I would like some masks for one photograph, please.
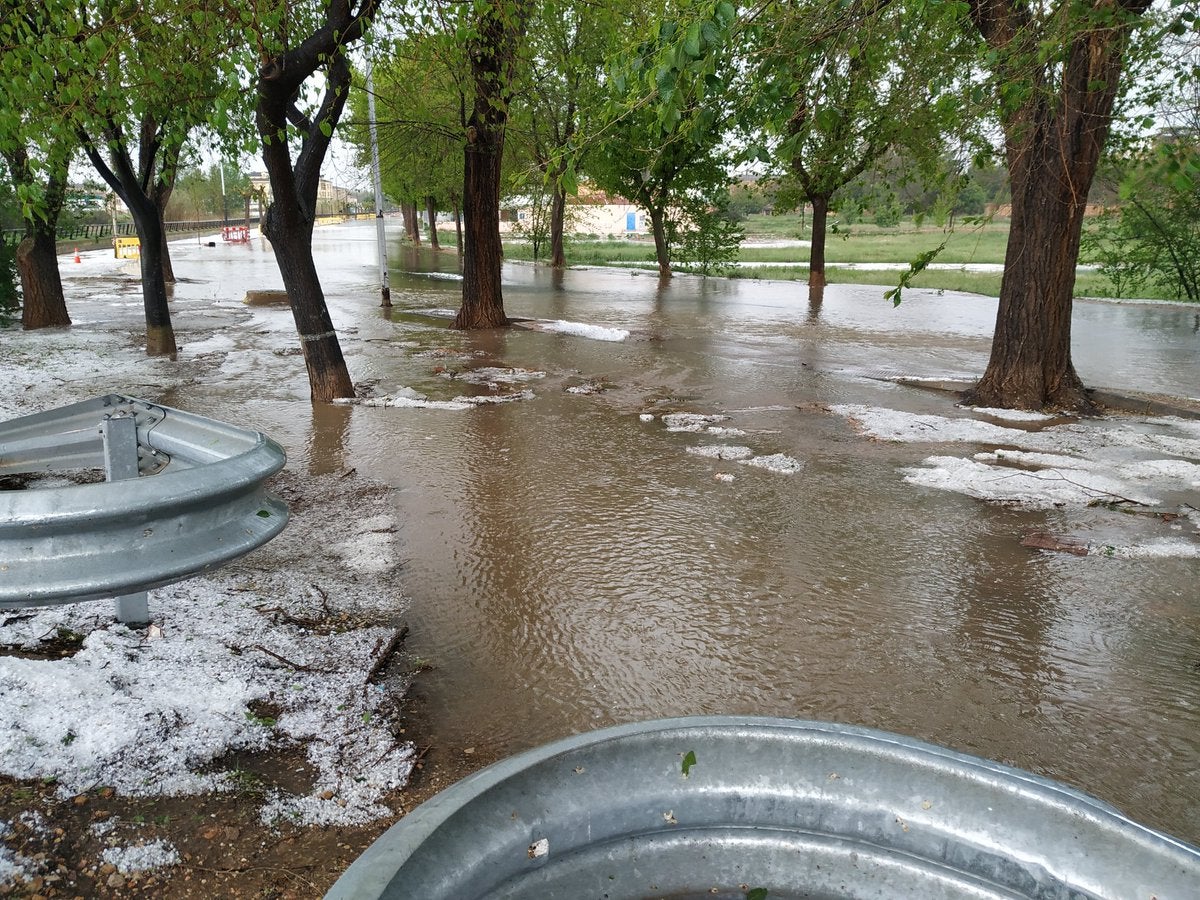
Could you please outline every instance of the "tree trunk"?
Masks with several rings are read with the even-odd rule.
[[[56,143],[48,154],[49,172],[43,187],[44,214],[25,219],[25,235],[16,249],[15,259],[21,281],[23,298],[22,323],[24,329],[70,326],[71,321],[66,308],[58,263],[56,235],[57,223],[65,197],[68,178],[70,154],[63,151],[63,144]],[[34,187],[35,179],[26,148],[18,145],[3,152],[14,186]]]
[[[69,326],[71,322],[65,303],[61,282],[54,229],[40,220],[26,223],[26,235],[16,249],[16,261],[21,281],[23,297],[22,326],[26,329]]]
[[[461,210],[458,196],[454,194],[453,201],[453,212],[455,221],[456,241],[456,251],[460,258],[463,254],[464,247]]]
[[[338,122],[350,81],[350,69],[332,35],[340,31],[345,39],[347,24],[343,19],[329,22],[333,29],[325,29],[284,57],[272,60],[260,71],[256,120],[274,200],[263,217],[262,232],[271,242],[293,315],[305,361],[312,401],[323,402],[355,396],[353,386],[328,309],[312,255],[312,235],[315,220],[320,167],[333,129],[321,128]],[[303,118],[291,105],[302,81],[319,67],[328,54],[325,95],[318,117],[300,129],[303,146],[294,163],[287,141],[278,138],[286,132],[290,112],[293,119]],[[345,15],[347,7],[332,3],[326,8],[331,18]],[[350,24],[351,37],[363,24],[357,19]],[[330,45],[314,40],[319,36],[330,38]]]
[[[312,255],[312,221],[305,218],[296,203],[288,204],[293,208],[286,213],[280,200],[276,199],[267,210],[265,233],[271,242],[288,297],[308,372],[311,398],[319,403],[354,396],[354,389],[328,309]]]
[[[312,234],[315,221],[321,165],[345,103],[351,83],[351,71],[345,56],[346,48],[361,37],[377,12],[379,0],[362,0],[355,8],[350,2],[326,3],[315,31],[277,54],[264,59],[258,74],[256,122],[274,200],[264,216],[263,233],[271,240],[301,343],[313,401],[324,402],[354,396],[354,388],[330,317],[312,254]],[[307,78],[324,69],[323,96],[315,115],[308,115],[294,105]],[[294,162],[287,136],[289,123],[300,142]]]
[[[312,237],[315,215],[315,188],[312,184],[307,191],[300,191],[286,143],[264,143],[264,156],[275,199],[267,209],[262,226],[263,233],[270,240],[289,300],[304,356],[312,401],[323,402],[354,396],[354,389],[328,309],[312,255]],[[259,125],[261,133],[271,134],[270,116],[274,110],[269,100],[263,100],[260,92]]]
[[[826,231],[830,197],[822,194],[813,194],[808,197],[813,207],[808,283],[810,290],[814,288],[823,289],[826,284],[825,259]]]
[[[504,310],[501,283],[502,244],[499,231],[501,171],[505,133],[515,63],[531,3],[527,0],[518,0],[510,4],[487,4],[476,13],[476,35],[468,42],[473,98],[465,123],[463,212],[466,222],[464,239],[462,305],[454,321],[454,327],[464,329],[492,328],[509,324]]]
[[[651,222],[652,233],[654,241],[660,278],[667,279],[672,277],[669,247],[666,234],[665,209],[651,205],[647,207]]]
[[[128,197],[126,201],[133,219],[140,243],[140,267],[146,327],[146,353],[150,356],[167,356],[174,358],[177,351],[164,277],[162,249],[165,243],[160,212],[147,198]]]
[[[1036,164],[1025,166],[1012,174],[1012,216],[991,355],[983,377],[972,392],[972,402],[982,406],[1028,409],[1080,409],[1087,406],[1086,394],[1071,362],[1071,321],[1074,285],[1086,192],[1085,188],[1076,199],[1064,195],[1064,185],[1079,184],[1079,168],[1087,162],[1057,155],[1063,149],[1041,140],[1042,146],[1030,146],[1024,151],[1040,159]]]
[[[412,215],[409,204],[403,201],[400,204],[400,208],[405,236],[411,243],[413,227],[412,220]]]
[[[98,142],[84,132],[79,133],[84,150],[97,172],[125,203],[131,214],[140,244],[140,265],[146,326],[146,355],[176,357],[177,349],[171,318],[164,275],[165,245],[165,229],[163,225],[163,206],[157,201],[169,199],[174,175],[161,169],[173,169],[183,138],[162,146],[159,174],[155,179],[156,157],[162,138],[161,124],[148,114],[141,121],[137,168],[129,154],[120,126],[110,119],[103,129],[104,141]],[[105,147],[108,158],[100,150]]]
[[[468,130],[468,140],[464,150],[464,177],[463,210],[465,221],[465,246],[463,250],[463,277],[462,304],[453,326],[462,329],[492,328],[507,325],[508,319],[504,310],[501,283],[502,248],[499,227],[499,201],[503,144],[503,117],[499,123],[491,122],[489,127],[482,122]]]
[[[403,219],[408,238],[416,246],[420,246],[421,240],[419,226],[419,217],[417,211],[417,207],[416,202],[406,201],[402,203]]]
[[[553,189],[550,228],[550,266],[559,270],[566,267],[564,236],[566,200],[566,191],[560,184],[556,183]]]
[[[437,215],[435,198],[431,195],[427,195],[426,200],[426,207],[429,230],[431,248],[436,251],[440,250],[440,246],[438,238],[436,215]]]
[[[996,52],[1003,75],[1016,71],[1029,81],[1028,100],[1009,110],[1001,103],[1012,194],[1012,216],[991,355],[984,374],[967,399],[981,406],[1028,409],[1087,410],[1092,406],[1071,361],[1071,318],[1076,266],[1086,200],[1111,123],[1128,35],[1136,18],[1148,8],[1151,0],[1125,0],[1118,12],[1106,5],[1072,8],[1063,46],[1055,48],[1062,68],[1020,69],[1045,55],[1045,36],[1030,30],[1028,8],[1014,0],[969,0],[970,14],[981,35]]]
[[[180,148],[173,144],[171,148],[164,149],[162,165],[159,178],[156,182],[150,196],[158,212],[158,220],[161,236],[161,255],[163,279],[166,284],[176,283],[168,243],[168,235],[165,223],[165,212],[174,188],[178,159]]]
[[[174,284],[176,280],[170,255],[167,231],[164,218],[165,204],[158,208],[158,222],[161,238],[160,243],[161,267],[164,284]]]

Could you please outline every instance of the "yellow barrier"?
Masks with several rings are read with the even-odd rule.
[[[135,259],[140,258],[140,240],[136,237],[118,237],[114,239],[114,257],[120,259]]]

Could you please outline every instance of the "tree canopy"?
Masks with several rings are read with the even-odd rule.
[[[813,207],[810,285],[823,286],[826,218],[840,191],[888,158],[903,154],[912,172],[928,181],[945,174],[942,164],[948,149],[965,140],[971,123],[962,96],[969,83],[969,55],[973,49],[951,9],[941,4],[856,0],[843,4],[818,3],[800,6],[778,2],[766,3],[747,32],[752,103],[744,121],[748,143],[763,142],[760,154],[782,177],[784,207],[807,202]]]

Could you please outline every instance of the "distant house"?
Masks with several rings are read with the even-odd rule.
[[[649,234],[650,226],[648,218],[644,211],[625,198],[611,195],[585,184],[581,184],[577,195],[568,197],[564,226],[565,232],[571,235],[628,236]],[[535,212],[531,204],[526,203],[519,205],[502,218],[501,231],[519,231],[531,227]]]
[[[349,189],[335,185],[326,179],[320,178],[318,185],[317,204],[316,209],[317,215],[331,215],[340,214],[357,205],[357,195]],[[269,177],[266,172],[251,172],[248,176],[252,190],[256,195],[265,197],[266,204],[271,203],[272,195]]]

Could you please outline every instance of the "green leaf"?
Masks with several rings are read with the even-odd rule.
[[[768,900],[769,892],[766,888],[756,887],[747,892],[746,896],[746,900]]]
[[[677,75],[676,71],[666,66],[662,66],[656,71],[655,82],[658,92],[664,100],[669,99],[674,92],[677,82]]]
[[[840,111],[834,108],[823,108],[815,114],[814,119],[816,126],[822,131],[827,133],[835,130],[841,122],[842,118]]]
[[[696,756],[694,750],[690,750],[683,756],[682,765],[682,774],[685,778],[689,776],[691,768],[695,766],[697,762]]]

